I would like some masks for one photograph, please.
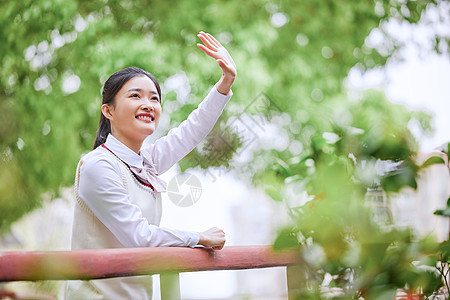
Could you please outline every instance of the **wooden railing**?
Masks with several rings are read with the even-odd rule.
[[[187,272],[213,270],[232,270],[287,266],[289,298],[294,298],[296,282],[299,278],[296,274],[300,263],[300,257],[296,251],[275,251],[269,246],[230,246],[220,250],[213,250],[209,248],[193,248],[171,247],[102,249],[67,251],[31,252],[0,252],[0,282],[19,281],[53,280],[96,279],[140,275],[161,274],[161,299],[180,299],[179,282],[178,272]]]

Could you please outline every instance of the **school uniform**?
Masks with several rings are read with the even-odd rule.
[[[210,132],[232,95],[231,91],[226,95],[220,94],[215,86],[194,111],[177,127],[169,131],[167,135],[159,139],[138,154],[131,150],[110,134],[105,143],[81,158],[77,168],[75,182],[75,206],[72,236],[72,249],[91,249],[137,247],[158,247],[177,246],[192,247],[198,244],[200,235],[196,232],[170,229],[159,227],[162,212],[161,193],[166,191],[166,183],[158,176],[165,172],[197,146]],[[86,281],[68,281],[65,299],[152,299],[152,283],[151,276],[134,276]]]

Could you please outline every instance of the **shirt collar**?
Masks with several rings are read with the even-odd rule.
[[[129,165],[134,166],[139,168],[143,168],[143,158],[138,154],[129,148],[117,139],[111,134],[108,134],[105,144],[112,152]]]

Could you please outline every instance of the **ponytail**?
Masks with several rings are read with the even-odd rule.
[[[105,142],[107,137],[110,132],[111,134],[111,129],[110,120],[108,119],[100,112],[101,113],[99,126],[93,148],[94,149],[96,148]]]

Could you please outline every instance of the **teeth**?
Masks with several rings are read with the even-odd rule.
[[[137,117],[138,119],[147,120],[152,120],[152,121],[155,119],[149,116],[141,116],[143,115]]]

